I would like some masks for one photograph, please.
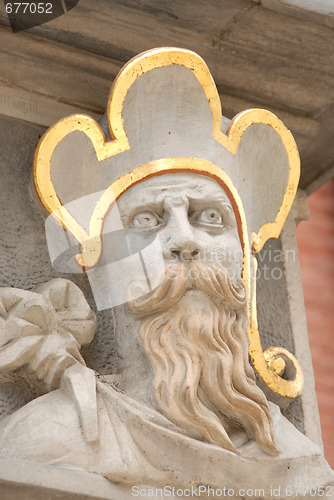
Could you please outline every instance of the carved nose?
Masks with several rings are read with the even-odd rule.
[[[185,248],[181,250],[171,250],[171,252],[172,256],[184,261],[188,261],[194,259],[199,253],[199,249],[195,248],[196,249],[190,250]]]
[[[168,227],[169,225],[169,235],[171,236],[166,243],[166,249],[169,258],[176,259],[183,261],[190,261],[195,258],[200,252],[200,246],[199,246],[192,226],[189,221],[188,214],[188,204],[181,200],[173,200],[172,201],[173,205],[168,207],[170,216]]]

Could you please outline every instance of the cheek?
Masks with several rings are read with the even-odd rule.
[[[211,237],[211,241],[206,243],[202,258],[210,263],[219,262],[227,269],[229,276],[233,279],[240,279],[242,271],[243,254],[240,242],[238,237],[225,231],[224,234],[215,237]]]

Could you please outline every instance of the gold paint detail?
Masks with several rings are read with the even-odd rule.
[[[155,175],[161,175],[168,172],[192,172],[215,178],[228,192],[239,223],[239,232],[244,250],[243,267],[243,277],[245,281],[248,299],[250,354],[251,359],[260,376],[273,391],[290,399],[300,395],[302,388],[302,374],[297,360],[290,354],[281,349],[281,354],[293,364],[296,375],[291,381],[279,377],[286,365],[277,352],[274,359],[268,350],[263,353],[257,323],[255,274],[253,278],[254,287],[252,292],[250,274],[251,252],[258,253],[268,239],[278,237],[293,202],[298,184],[300,172],[299,154],[292,134],[276,116],[268,111],[260,109],[247,110],[235,116],[226,134],[221,131],[222,115],[219,95],[211,75],[204,61],[192,51],[174,48],[161,48],[146,52],[130,61],[122,70],[116,79],[110,93],[107,109],[108,121],[111,140],[107,142],[101,128],[95,120],[85,115],[73,115],[61,120],[50,128],[41,139],[35,153],[34,162],[34,181],[37,193],[44,207],[81,245],[82,253],[76,257],[78,265],[85,269],[90,269],[98,263],[102,250],[102,234],[104,222],[115,200],[124,192],[135,184]],[[252,233],[249,246],[244,210],[238,194],[231,181],[221,168],[205,160],[193,158],[177,158],[157,160],[137,167],[130,173],[125,175],[108,187],[96,205],[90,220],[88,234],[73,218],[63,205],[56,193],[51,178],[51,158],[56,147],[63,138],[72,132],[78,131],[83,133],[91,140],[99,162],[130,149],[122,114],[124,101],[131,86],[140,76],[151,70],[170,65],[181,65],[192,71],[202,86],[210,107],[213,121],[213,138],[235,156],[244,131],[253,124],[259,123],[269,125],[279,134],[286,150],[289,161],[289,174],[287,186],[280,208],[274,221],[263,225],[257,233]]]
[[[280,395],[288,398],[293,399],[302,394],[304,383],[304,377],[300,366],[297,360],[290,352],[283,348],[277,347],[270,347],[263,352],[260,340],[256,311],[256,282],[255,280],[257,268],[257,262],[255,257],[251,255],[253,274],[253,280],[254,286],[253,291],[251,308],[252,312],[249,325],[249,335],[250,341],[249,352],[251,360],[256,370],[271,390]],[[289,372],[293,372],[291,379],[284,379],[280,376],[287,371],[287,363],[285,359],[289,362]]]

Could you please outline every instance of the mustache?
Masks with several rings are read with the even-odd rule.
[[[227,271],[222,264],[218,263],[209,264],[198,261],[184,262],[180,261],[175,263],[169,263],[165,268],[165,277],[161,284],[153,290],[146,294],[128,303],[128,306],[132,314],[139,317],[164,311],[168,308],[177,303],[184,295],[186,291],[191,290],[201,291],[209,297],[216,303],[222,305],[237,312],[244,310],[246,305],[246,290],[244,282],[241,277],[235,282],[232,281]]]

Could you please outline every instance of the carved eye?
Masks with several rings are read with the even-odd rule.
[[[138,227],[147,228],[151,228],[159,225],[160,223],[159,219],[158,218],[154,213],[148,211],[144,211],[135,215],[133,219],[133,226]]]
[[[214,208],[210,208],[205,210],[201,212],[197,219],[198,222],[202,222],[208,224],[222,225],[223,223],[222,215],[221,214],[218,210]]]

